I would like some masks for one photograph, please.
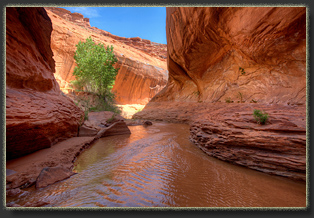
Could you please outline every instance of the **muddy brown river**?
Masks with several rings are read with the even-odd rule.
[[[269,175],[242,167],[223,162],[207,155],[189,141],[189,126],[182,124],[155,123],[151,126],[130,126],[131,135],[115,136],[102,138],[80,155],[76,162],[74,170],[78,173],[70,178],[47,187],[34,191],[27,195],[11,200],[21,205],[27,202],[35,202],[41,200],[51,202],[45,207],[306,207],[306,185],[302,182],[297,182],[276,176]]]

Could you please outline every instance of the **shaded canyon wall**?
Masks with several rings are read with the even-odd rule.
[[[53,55],[50,45],[50,38],[52,30],[52,26],[51,21],[46,12],[43,8],[19,8],[7,7],[6,12],[6,159],[12,159],[33,152],[37,150],[49,147],[60,139],[63,139],[77,135],[79,124],[84,113],[68,98],[63,96],[53,74],[55,70],[55,63],[52,57]]]
[[[51,19],[53,24],[52,38],[51,43],[52,49],[56,63],[56,71],[55,75],[56,79],[60,85],[61,89],[67,88],[70,81],[76,79],[72,74],[76,65],[74,58],[74,54],[76,50],[75,46],[79,41],[83,41],[90,36],[97,43],[101,43],[107,46],[113,45],[115,55],[119,59],[115,67],[120,69],[118,72],[113,90],[116,94],[116,101],[120,104],[145,104],[167,84],[168,75],[166,61],[166,45],[155,43],[138,37],[132,38],[128,38],[116,36],[106,31],[90,26],[89,19],[78,13],[71,13],[70,11],[60,8],[46,7],[47,12]]]
[[[240,94],[243,101],[248,102],[254,100],[261,103],[305,104],[306,98],[306,7],[247,7],[195,8],[183,7],[181,8],[167,8],[167,23],[168,61],[169,79],[167,87],[153,101],[177,100],[189,101],[224,102],[228,97],[232,101],[240,100]]]

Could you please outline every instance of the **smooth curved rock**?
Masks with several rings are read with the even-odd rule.
[[[168,7],[166,21],[169,80],[167,86],[158,95],[154,97],[153,101],[188,101],[225,102],[227,98],[236,101],[240,100],[247,102],[254,100],[261,103],[305,104],[306,98],[306,7],[200,7],[196,8],[186,7]]]
[[[100,130],[97,135],[96,138],[100,138],[109,136],[118,135],[131,134],[131,132],[128,127],[124,121],[117,121],[107,128]]]
[[[144,120],[143,125],[148,126],[153,125],[151,121],[145,121]]]
[[[43,168],[38,177],[36,180],[36,188],[42,188],[55,183],[62,180],[66,179],[75,174],[71,170],[61,167],[57,166],[59,167],[47,167]]]
[[[83,116],[83,111],[78,108],[70,99],[62,95],[59,86],[54,77],[54,61],[52,57],[53,53],[50,47],[50,36],[52,29],[52,25],[49,17],[43,8],[13,7],[7,7],[6,10],[6,153],[6,159],[16,158],[50,146],[63,139],[77,135],[79,126]]]

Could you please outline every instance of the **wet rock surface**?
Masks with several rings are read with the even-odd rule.
[[[78,155],[94,141],[94,137],[72,137],[56,144],[49,148],[40,150],[24,156],[22,157],[13,159],[6,162],[6,168],[9,169],[14,170],[16,173],[6,176],[6,189],[8,190],[16,188],[25,188],[35,184],[37,178],[43,168],[48,167],[62,167],[70,170],[73,166],[73,163]]]
[[[47,167],[43,168],[36,180],[36,188],[42,188],[55,183],[62,180],[66,179],[75,174],[70,170],[66,168],[60,167],[56,166],[58,167]]]

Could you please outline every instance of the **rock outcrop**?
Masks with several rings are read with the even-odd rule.
[[[72,170],[76,159],[80,154],[97,140],[102,137],[117,135],[130,134],[130,131],[123,119],[120,115],[113,116],[113,112],[105,111],[100,112],[91,112],[89,115],[89,120],[84,122],[84,127],[94,131],[89,132],[89,134],[85,134],[85,136],[73,137],[60,142],[46,149],[39,150],[23,157],[13,159],[6,162],[6,183],[7,195],[21,194],[20,193],[19,189],[31,186],[35,184],[37,188],[45,187],[56,182],[67,178],[73,175]],[[111,125],[107,127],[105,124],[107,123]],[[8,190],[14,190],[15,190],[11,192]]]
[[[68,178],[75,174],[70,170],[66,168],[61,167],[57,166],[59,167],[47,167],[43,168],[36,180],[36,189],[43,188],[50,185]]]
[[[298,105],[280,105],[276,104],[270,105],[254,103],[249,104],[243,103],[232,103],[228,104],[219,102],[215,103],[204,102],[200,103],[188,102],[151,102],[147,104],[143,111],[139,112],[132,117],[136,119],[146,119],[160,121],[184,123],[190,124],[190,140],[206,153],[221,160],[271,174],[285,177],[297,180],[306,180],[306,107]],[[265,110],[269,115],[266,125],[257,124],[253,116],[254,109]]]
[[[100,112],[90,112],[88,116],[88,118],[79,129],[79,135],[80,137],[89,136],[95,136],[96,139],[107,136],[118,135],[131,134],[131,133],[124,120],[124,118],[119,115],[112,113],[114,112],[106,111],[102,111]]]
[[[182,8],[167,8],[167,43],[169,79],[166,87],[149,102],[142,111],[134,115],[133,118],[187,123],[191,124],[190,135],[190,140],[209,155],[228,162],[244,166],[267,173],[298,180],[306,180],[306,23],[306,7],[248,7],[194,8],[184,7]],[[253,109],[264,109],[269,115],[269,119],[266,125],[258,125],[253,118]]]
[[[6,159],[12,159],[33,152],[37,150],[49,147],[60,139],[63,139],[77,135],[80,121],[83,116],[83,112],[68,98],[63,95],[54,77],[55,63],[52,57],[53,55],[50,45],[50,37],[52,30],[52,25],[49,17],[43,8],[27,8],[7,7],[6,10]]]
[[[105,128],[99,131],[96,137],[96,138],[100,138],[109,136],[120,135],[131,134],[131,133],[130,129],[129,129],[124,121],[117,121],[107,128]]]
[[[255,101],[264,103],[305,104],[306,98],[306,7],[208,7],[194,8],[186,7],[178,8],[172,7],[167,9],[167,16],[166,21],[169,80],[167,87],[153,100],[158,101],[170,100],[183,101],[202,101],[211,102],[224,101],[228,98],[235,100],[241,95],[245,102]]]
[[[113,45],[115,55],[119,59],[115,67],[120,69],[117,76],[113,90],[116,94],[116,101],[120,104],[145,104],[167,84],[168,72],[166,69],[166,45],[152,42],[138,37],[130,38],[115,36],[106,31],[90,26],[88,18],[84,18],[81,14],[71,12],[65,9],[50,7],[46,7],[47,12],[53,23],[53,27],[51,45],[56,63],[56,70],[55,77],[62,90],[68,88],[69,82],[75,79],[72,74],[76,65],[74,58],[74,54],[76,50],[75,46],[79,41],[83,41],[90,36],[97,43],[101,43],[107,46]]]
[[[191,133],[190,138],[192,142],[200,147],[204,152],[221,160],[248,167],[252,169],[297,180],[306,180],[306,125],[305,120],[306,116],[304,107],[271,106],[255,105],[259,109],[264,109],[270,115],[266,125],[257,124],[252,115],[253,109],[253,105],[240,105],[242,106],[225,107],[219,110],[212,111],[209,116],[200,118],[192,124],[190,131]]]

